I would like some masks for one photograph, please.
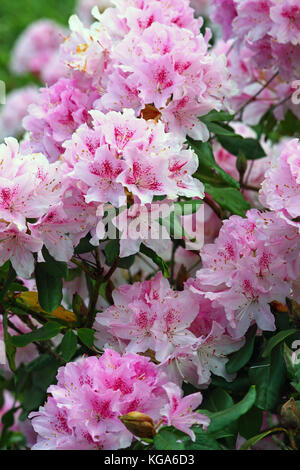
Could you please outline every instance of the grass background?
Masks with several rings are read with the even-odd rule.
[[[50,18],[61,24],[67,25],[69,18],[75,9],[76,0],[0,0],[0,80],[5,81],[7,91],[14,89],[36,80],[33,76],[29,75],[24,77],[17,77],[11,74],[9,70],[10,57],[13,46],[20,33],[32,22],[43,18]]]

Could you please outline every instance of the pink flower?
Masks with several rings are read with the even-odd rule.
[[[280,43],[286,43],[290,42],[294,45],[300,44],[300,8],[299,4],[297,0],[285,0],[285,2],[273,2],[274,4],[270,10],[270,16],[274,24],[272,28],[271,33]]]
[[[2,108],[0,114],[0,139],[2,140],[7,136],[20,137],[24,133],[24,129],[22,126],[22,120],[26,115],[28,106],[36,102],[39,96],[37,87],[32,86],[26,86],[26,87],[14,90],[7,95],[5,104]]]
[[[40,20],[31,24],[21,35],[18,39],[15,45],[12,53],[11,68],[13,72],[19,75],[25,74],[28,72],[38,75],[40,75],[43,69],[56,53],[66,33],[65,29],[54,22],[50,20]]]
[[[237,11],[237,16],[234,21],[233,29],[237,36],[242,38],[246,37],[250,42],[259,40],[268,32],[271,26],[270,13],[271,0],[243,0],[238,2]]]
[[[84,194],[86,202],[98,204],[101,210],[103,203],[111,202],[115,207],[120,207],[126,203],[129,190],[141,203],[151,203],[154,196],[165,195],[174,200],[178,195],[203,198],[203,184],[192,176],[198,168],[198,159],[192,151],[186,149],[181,138],[165,132],[163,125],[150,120],[146,121],[141,118],[136,118],[132,110],[124,110],[122,114],[112,111],[105,114],[94,109],[91,113],[93,120],[93,129],[83,124],[73,135],[71,140],[64,143],[66,151],[62,159],[65,172],[65,180],[78,185]]]
[[[206,427],[208,426],[210,421],[208,417],[202,414],[192,412],[192,410],[198,407],[202,401],[202,397],[200,393],[196,393],[183,397],[182,399],[180,389],[174,384],[169,382],[164,388],[166,389],[170,402],[165,408],[164,412],[168,426],[173,426],[176,428],[189,435],[194,442],[196,439],[195,433],[192,431],[191,426],[196,424]]]
[[[297,261],[299,254],[299,225],[291,223],[279,214],[273,213],[261,213],[255,210],[250,210],[247,214],[246,220],[235,215],[225,222],[218,237],[213,245],[206,245],[202,251],[203,268],[197,273],[198,282],[198,290],[216,305],[224,308],[230,325],[227,330],[236,338],[243,336],[252,322],[256,322],[262,330],[275,330],[274,319],[271,313],[269,303],[275,300],[282,302],[289,294],[293,280],[297,278]]]
[[[269,208],[273,210],[285,210],[291,218],[297,218],[300,214],[300,147],[298,139],[295,139],[288,142],[284,147],[279,158],[273,164],[266,174],[266,178],[263,184],[261,194],[261,201]]]
[[[231,37],[232,33],[232,27],[233,21],[237,14],[236,8],[234,0],[214,0],[210,3],[212,3],[212,19],[221,25],[224,39],[227,40]]]
[[[132,354],[122,356],[111,350],[107,350],[100,358],[92,357],[81,359],[75,363],[70,363],[59,369],[57,377],[57,385],[50,386],[48,390],[49,397],[44,407],[40,407],[39,411],[31,413],[30,417],[34,429],[38,434],[37,443],[31,448],[35,450],[76,449],[106,449],[111,450],[129,447],[133,439],[133,435],[128,431],[119,418],[128,413],[134,411],[147,414],[158,424],[167,416],[174,426],[193,436],[189,428],[195,424],[208,424],[208,418],[191,411],[201,403],[201,393],[196,394],[190,397],[181,398],[181,390],[174,384],[170,384],[164,373],[147,358]]]
[[[92,88],[88,93],[78,88],[75,80],[62,78],[54,85],[49,88],[42,88],[38,104],[32,104],[29,108],[29,113],[24,119],[23,123],[24,127],[30,134],[30,148],[35,152],[41,152],[45,154],[50,161],[56,161],[63,152],[62,144],[71,137],[74,131],[82,124],[88,121],[89,116],[88,112],[97,96],[97,92]]]

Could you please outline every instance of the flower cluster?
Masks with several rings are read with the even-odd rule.
[[[241,337],[255,321],[260,329],[271,331],[275,329],[274,317],[271,313],[270,304],[274,299],[284,304],[285,298],[290,295],[293,281],[299,277],[299,262],[300,247],[299,224],[289,222],[283,214],[272,212],[262,213],[252,208],[247,214],[246,219],[234,215],[224,222],[219,235],[214,244],[206,245],[202,251],[203,268],[197,272],[197,290],[215,305],[223,307],[230,325],[230,330],[234,337]]]
[[[295,139],[288,142],[284,147],[278,159],[273,162],[272,166],[268,171],[264,180],[261,192],[261,200],[264,205],[275,211],[283,211],[289,218],[294,219],[300,217],[300,147],[299,140]]]
[[[160,273],[154,279],[131,285],[123,285],[113,292],[114,305],[97,315],[95,325],[98,347],[113,347],[121,352],[140,353],[148,354],[155,359],[174,381],[180,384],[183,379],[192,383],[203,386],[209,384],[211,372],[232,379],[225,371],[226,355],[238,349],[243,345],[243,341],[232,339],[226,332],[227,322],[224,310],[220,309],[214,309],[211,303],[200,296],[193,294],[191,285],[181,292],[177,292],[170,288],[168,280],[164,279]]]
[[[21,75],[29,72],[40,77],[45,73],[44,69],[49,67],[49,63],[55,60],[55,56],[58,52],[59,47],[66,33],[65,29],[54,22],[50,20],[39,20],[30,25],[21,35],[18,39],[12,52],[11,69],[15,74]]]
[[[32,253],[40,251],[43,245],[42,241],[29,231],[27,223],[28,219],[36,219],[44,215],[60,199],[60,187],[58,165],[50,164],[46,157],[41,154],[21,155],[18,142],[13,138],[7,138],[4,143],[0,145],[0,178],[1,182],[0,195],[0,230],[1,234],[0,255],[2,265],[9,258],[18,275],[29,278],[34,268],[34,261]]]
[[[29,415],[38,438],[32,449],[118,449],[130,447],[135,439],[152,438],[164,426],[173,426],[195,440],[193,425],[209,426],[209,418],[199,413],[202,394],[183,395],[182,384],[190,384],[197,389],[208,388],[216,375],[230,382],[236,377],[227,366],[228,356],[243,347],[249,327],[257,325],[260,334],[276,330],[273,306],[300,299],[300,141],[282,139],[277,146],[262,140],[263,128],[257,133],[243,123],[256,124],[271,105],[277,119],[293,106],[288,100],[295,79],[300,72],[300,6],[297,0],[212,0],[213,18],[222,25],[224,39],[211,46],[212,31],[201,32],[204,22],[191,7],[207,8],[206,0],[97,0],[91,16],[89,0],[81,0],[76,8],[84,20],[71,16],[69,33],[52,22],[40,21],[28,29],[16,44],[11,67],[17,73],[32,72],[47,85],[39,90],[26,88],[10,95],[0,117],[0,136],[25,134],[21,143],[9,136],[0,146],[0,264],[11,261],[8,278],[3,280],[3,305],[8,314],[7,332],[0,321],[0,341],[42,327],[33,337],[48,339],[41,347],[37,341],[15,351],[16,368],[33,360],[40,351],[54,363],[55,373],[67,356],[73,360],[58,370],[57,384],[49,386],[45,405]],[[49,320],[39,267],[50,265],[49,256],[64,264],[68,275],[59,273],[53,305],[74,310],[58,324],[67,336],[43,336]],[[260,142],[268,157],[243,162],[226,150],[242,139],[234,134]],[[19,317],[18,295],[19,281],[30,290],[26,297],[39,307],[26,310],[26,324]],[[93,347],[81,337],[95,331]],[[230,126],[226,125],[227,112],[236,109]],[[33,367],[24,367],[24,374],[35,372],[36,360]],[[87,345],[90,357],[78,357]],[[5,364],[2,372],[5,378],[11,378]],[[186,214],[179,211],[186,203],[190,207]],[[228,205],[221,202],[229,193],[231,198]],[[247,213],[245,197],[253,207]],[[57,265],[52,259],[51,278]],[[4,396],[12,408],[12,397]],[[17,397],[23,407],[21,390]]]
[[[151,203],[154,196],[160,196],[165,195],[173,199],[180,195],[190,197],[203,197],[203,184],[191,177],[198,167],[198,161],[196,155],[190,150],[184,149],[182,139],[174,134],[165,132],[163,124],[136,118],[132,110],[125,110],[121,113],[112,111],[105,114],[99,111],[90,111],[93,120],[91,128],[86,125],[79,127],[70,140],[64,143],[66,150],[62,158],[67,167],[68,178],[77,181],[80,186],[84,188],[86,202],[109,202],[118,207],[126,202],[126,188],[143,203]]]
[[[117,353],[108,349],[100,358],[94,357],[79,360],[75,363],[70,363],[59,369],[57,377],[57,385],[50,386],[48,390],[49,397],[44,407],[40,408],[38,412],[33,412],[30,416],[34,430],[38,433],[37,443],[31,448],[35,450],[91,450],[108,449],[112,450],[129,447],[134,437],[127,429],[120,419],[129,413],[136,412],[146,414],[153,423],[153,433],[155,424],[159,426],[162,424],[171,425],[195,438],[191,425],[206,425],[210,424],[207,416],[191,411],[200,405],[202,398],[200,392],[182,398],[181,389],[171,382],[165,374],[147,358],[132,354],[121,356]]]
[[[151,116],[161,119],[168,129],[184,137],[188,135],[203,140],[208,138],[208,132],[205,125],[196,118],[214,109],[220,109],[226,104],[225,97],[230,95],[232,87],[226,67],[226,59],[224,55],[215,56],[209,49],[208,42],[212,34],[208,31],[204,37],[199,32],[202,20],[196,20],[188,1],[152,0],[148,2],[135,0],[126,2],[115,0],[111,2],[116,8],[107,8],[101,15],[96,7],[93,12],[97,20],[90,28],[84,27],[77,17],[73,16],[70,21],[71,34],[61,47],[62,60],[72,70],[80,71],[93,79],[94,86],[101,91],[101,98],[95,103],[95,108],[106,112],[112,110],[120,111],[124,108],[132,108],[138,116]]]
[[[92,108],[92,104],[98,95],[95,89],[90,89],[87,93],[74,79],[62,78],[49,88],[41,88],[39,98],[36,103],[29,106],[28,113],[23,122],[24,129],[29,132],[28,146],[31,152],[40,152],[45,154],[50,161],[54,161],[58,159],[63,152],[62,144],[72,136],[73,132],[82,124],[88,122],[89,118],[88,111]]]
[[[271,104],[278,104],[292,95],[293,91],[293,81],[299,77],[300,35],[300,6],[297,0],[280,1],[276,0],[213,0],[212,17],[215,21],[222,25],[224,39],[228,41],[225,47],[229,55],[229,69],[239,88],[239,92],[231,104],[236,109],[247,102],[261,87],[271,82],[257,100],[246,108],[244,118],[249,124],[256,124]],[[297,114],[297,107],[285,102],[285,106],[277,106],[276,111],[276,118],[283,119],[284,111],[289,107]],[[224,49],[224,45],[216,50]]]

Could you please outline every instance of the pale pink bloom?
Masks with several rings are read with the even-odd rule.
[[[197,273],[199,291],[208,299],[225,309],[227,318],[230,324],[230,333],[237,338],[243,336],[252,322],[256,322],[262,330],[275,330],[274,318],[271,313],[269,303],[275,300],[282,302],[289,294],[293,280],[297,278],[298,267],[296,262],[299,255],[299,226],[295,223],[291,223],[275,213],[261,213],[255,210],[250,210],[247,214],[246,220],[235,215],[225,222],[218,238],[213,245],[206,245],[202,251],[203,268]],[[282,249],[279,248],[282,241]]]
[[[265,180],[262,187],[261,196],[262,203],[272,210],[285,210],[291,218],[297,218],[300,214],[300,147],[298,139],[295,139],[288,142],[284,147],[279,158],[274,162],[272,164],[271,168],[267,171]]]
[[[212,11],[211,13],[213,21],[220,24],[222,27],[223,36],[226,41],[231,37],[232,33],[232,26],[234,18],[237,16],[236,6],[234,0],[211,0],[212,7]]]
[[[33,253],[39,252],[42,249],[43,243],[41,239],[28,234],[24,231],[20,231],[15,225],[11,224],[1,223],[0,228],[1,239],[0,246],[0,262],[2,266],[7,260],[11,261],[13,267],[18,275],[25,278],[29,278],[32,274],[34,270],[34,260]]]
[[[50,20],[38,20],[30,25],[20,36],[17,41],[12,52],[11,66],[11,70],[18,75],[26,74],[28,72],[38,75],[40,75],[43,69],[56,53],[67,31],[61,26]]]
[[[167,424],[176,428],[189,435],[194,442],[197,438],[191,428],[192,425],[200,425],[207,427],[210,422],[209,418],[205,415],[191,411],[200,405],[202,401],[202,397],[200,393],[195,393],[182,398],[182,393],[178,387],[172,383],[168,383],[164,388],[166,389],[170,402],[165,408],[163,413],[167,420]]]
[[[135,203],[128,209],[121,210],[120,214],[111,221],[117,227],[120,232],[120,257],[126,257],[139,252],[141,243],[143,243],[157,253],[162,255],[167,250],[170,237],[165,227],[160,224],[159,219],[170,216],[172,207],[164,202],[160,203],[144,204]]]
[[[99,449],[113,450],[130,447],[134,436],[128,431],[119,418],[129,412],[136,411],[147,414],[158,424],[167,416],[174,426],[190,434],[190,427],[195,424],[208,425],[209,421],[206,417],[191,411],[201,403],[201,393],[196,396],[181,398],[181,390],[175,385],[169,383],[166,375],[147,358],[132,354],[122,356],[111,350],[106,350],[104,354],[99,358],[95,356],[79,360],[75,363],[70,363],[59,369],[57,377],[57,385],[50,386],[48,390],[49,397],[44,407],[40,407],[39,411],[31,413],[30,417],[34,429],[38,434],[37,442],[32,448],[33,450],[80,449],[101,450]],[[177,397],[176,406],[174,400],[168,409],[168,404],[172,401],[169,390],[172,390],[172,397]],[[182,416],[177,416],[180,411]]]
[[[23,123],[24,128],[30,133],[30,147],[33,152],[42,152],[48,157],[49,161],[54,161],[58,159],[63,152],[62,144],[71,137],[74,131],[82,124],[89,121],[89,116],[88,112],[91,108],[93,102],[98,95],[97,91],[92,88],[87,92],[80,89],[75,79],[62,78],[55,84],[49,88],[42,88],[40,91],[40,96],[37,104],[30,105],[28,109],[28,115],[24,118]]]
[[[101,204],[109,202],[118,207],[125,205],[128,190],[143,203],[151,203],[154,196],[165,195],[174,200],[178,195],[203,198],[203,184],[192,176],[198,168],[198,159],[192,151],[186,149],[181,138],[165,132],[163,124],[136,118],[132,110],[124,109],[123,113],[111,112],[106,114],[94,110],[90,112],[93,119],[93,130],[86,125],[81,126],[73,135],[71,140],[64,143],[66,151],[62,158],[66,181],[70,181],[80,187],[87,203]]]
[[[259,40],[269,31],[272,25],[270,17],[270,7],[272,3],[271,0],[239,0],[237,7],[237,16],[234,20],[233,25],[233,29],[237,36],[244,39],[245,35],[250,42]]]
[[[21,122],[27,113],[28,106],[38,101],[39,94],[36,86],[27,86],[26,87],[14,90],[6,96],[6,103],[2,107],[0,113],[0,141],[9,136],[19,137],[25,132]]]
[[[270,10],[270,16],[274,24],[271,31],[272,36],[276,38],[280,43],[286,43],[290,42],[294,45],[300,44],[300,6],[298,0],[286,0],[283,2],[277,2],[273,0],[273,4]]]
[[[60,48],[61,60],[70,70],[82,72],[91,78],[96,87],[101,81],[101,77],[107,66],[107,63],[109,52],[108,52],[111,47],[111,39],[103,27],[98,29],[96,23],[89,28],[85,27],[76,15],[72,15],[69,21],[69,25],[71,33],[66,39]]]

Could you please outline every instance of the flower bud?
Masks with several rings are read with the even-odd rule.
[[[282,406],[281,411],[281,418],[282,422],[287,428],[291,428],[296,429],[300,427],[300,408],[294,398],[291,398]]]
[[[131,412],[123,416],[120,416],[119,418],[129,431],[136,436],[142,438],[153,438],[155,434],[155,426],[152,418],[147,415],[143,413],[137,412]]]
[[[247,165],[248,163],[246,158],[244,154],[242,153],[241,152],[237,158],[236,165],[236,166],[241,178],[242,181],[244,176],[247,170]]]

